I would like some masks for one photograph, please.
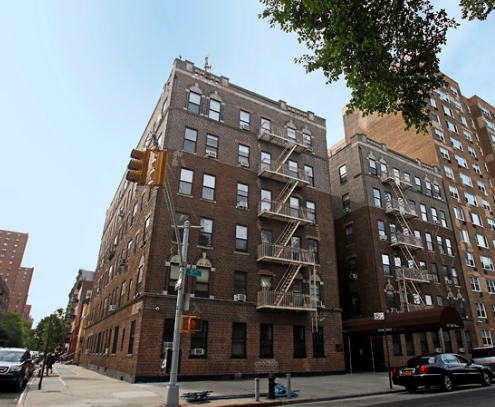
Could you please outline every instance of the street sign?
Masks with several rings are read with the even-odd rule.
[[[385,316],[383,312],[377,312],[379,313],[374,313],[374,320],[384,320]]]
[[[182,280],[181,279],[177,280],[177,281],[175,285],[174,290],[177,291],[180,289],[182,282]]]
[[[199,277],[201,277],[202,273],[200,270],[186,268],[186,274],[189,275]]]

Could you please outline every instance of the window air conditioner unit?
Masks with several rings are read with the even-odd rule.
[[[246,300],[246,295],[242,294],[235,294],[234,297],[234,301],[245,302]]]
[[[322,308],[323,306],[322,301],[318,300],[315,300],[314,302],[314,306],[317,308]]]
[[[435,353],[442,353],[442,349],[440,348],[435,348],[434,352],[435,350]]]
[[[392,307],[390,308],[389,309],[389,313],[396,313],[398,312],[397,308]]]
[[[141,240],[140,243],[140,247],[143,248],[146,244],[146,240]]]
[[[441,222],[438,220],[434,220],[434,224],[437,225],[441,225]]]
[[[191,350],[191,354],[194,355],[205,355],[205,349],[203,348],[194,348]]]
[[[116,306],[114,305],[109,305],[109,311],[112,312],[116,310]]]
[[[139,298],[142,294],[143,293],[139,292],[135,294],[134,298]]]
[[[314,150],[313,146],[307,146],[307,151],[311,153],[315,152],[314,151]]]
[[[240,129],[248,131],[250,130],[250,125],[245,123],[241,123],[240,125]]]
[[[206,153],[206,157],[213,158],[217,158],[217,153],[213,151],[207,151]]]
[[[343,211],[344,214],[347,214],[351,212],[351,208],[344,208]]]
[[[108,355],[109,353],[109,348],[105,348],[105,350],[104,355]]]
[[[458,347],[458,352],[460,353],[464,353],[465,351],[464,347],[460,347],[459,349]]]
[[[249,167],[249,163],[246,161],[240,161],[239,164],[240,166],[245,167]]]
[[[246,202],[239,202],[237,206],[237,208],[242,209],[247,209],[248,206]]]
[[[124,216],[124,210],[120,209],[118,213],[119,216],[122,217]]]
[[[452,284],[452,281],[449,279],[445,279],[446,283],[448,284]]]
[[[89,353],[89,349],[86,349],[85,351],[85,355],[88,355]]]
[[[358,277],[356,273],[351,273],[349,276],[350,280],[356,280]]]
[[[380,241],[387,241],[388,239],[387,235],[380,235]]]

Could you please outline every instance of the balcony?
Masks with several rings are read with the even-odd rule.
[[[413,235],[409,235],[402,233],[397,233],[395,234],[391,234],[391,246],[396,247],[406,247],[412,250],[422,250],[423,246],[421,240],[417,238]]]
[[[263,290],[257,293],[257,309],[261,309],[265,308],[272,309],[281,309],[299,311],[310,311],[315,312],[320,302],[316,300],[314,296],[300,293],[277,291]]]
[[[261,163],[259,172],[257,176],[261,176],[278,181],[286,183],[289,182],[295,182],[297,187],[304,187],[309,184],[309,177],[305,170],[297,168],[291,167],[287,164],[278,163],[273,161],[269,163]]]
[[[392,199],[391,201],[387,201],[385,206],[387,214],[400,215],[408,219],[415,218],[418,216],[416,210],[407,203],[401,198],[397,199]]]
[[[382,175],[381,179],[382,183],[387,183],[393,186],[394,185],[401,189],[402,190],[408,189],[412,187],[412,184],[409,178],[406,178],[402,176],[390,176],[386,174],[382,174]]]
[[[294,221],[299,221],[301,225],[308,225],[313,224],[315,216],[312,210],[307,208],[290,206],[290,204],[277,201],[262,200],[259,204],[259,208],[258,217],[263,217],[278,220],[283,222]]]
[[[258,246],[258,256],[257,261],[262,261],[281,264],[293,264],[297,265],[300,264],[304,266],[313,266],[315,263],[315,259],[314,252],[310,250],[295,248],[288,246],[284,246],[268,243],[263,243]]]
[[[407,303],[408,304],[403,303],[402,305],[401,303],[401,312],[408,312],[425,310],[434,308],[434,306],[432,305],[421,304]]]
[[[269,132],[264,129],[260,129],[260,132],[257,139],[264,141],[280,146],[284,147],[288,147],[290,148],[295,147],[294,152],[300,153],[308,149],[308,146],[296,139],[296,140]]]
[[[402,267],[400,268],[396,268],[396,276],[397,280],[404,280],[413,281],[417,283],[429,283],[432,279],[432,275],[427,273],[426,270],[421,270],[417,268],[408,268]]]

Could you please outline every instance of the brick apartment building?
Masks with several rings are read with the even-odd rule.
[[[461,275],[462,268],[455,242],[455,237],[439,169],[399,154],[362,134],[357,134],[329,149],[333,207],[336,235],[341,305],[343,312],[343,327],[349,342],[347,366],[359,370],[386,369],[386,350],[388,345],[392,366],[401,365],[412,356],[439,350],[464,354],[472,349],[473,319],[466,309],[467,291]],[[374,313],[385,313],[391,336],[386,346],[384,340],[384,321],[374,321]]]
[[[446,77],[447,85],[433,93],[428,101],[431,117],[431,125],[428,134],[417,134],[413,131],[404,131],[404,124],[400,115],[393,115],[380,118],[375,115],[363,117],[357,112],[344,118],[346,140],[356,133],[364,133],[372,139],[384,143],[390,148],[412,158],[418,158],[423,162],[441,168],[444,187],[447,192],[447,199],[456,237],[456,243],[462,259],[462,274],[465,279],[464,284],[468,289],[471,313],[476,319],[476,340],[480,345],[493,343],[493,331],[495,327],[495,270],[493,260],[495,253],[495,218],[493,211],[495,192],[491,179],[495,174],[494,150],[495,136],[495,108],[477,96],[466,98],[462,96],[458,82]]]
[[[29,234],[11,231],[0,230],[0,277],[4,280],[10,291],[10,298],[8,312],[17,312],[22,314],[24,319],[30,320],[30,307],[26,306],[28,298],[29,289],[34,271],[34,268],[21,266]]]
[[[66,310],[66,319],[67,323],[64,341],[66,347],[65,351],[70,355],[71,359],[76,351],[77,345],[80,339],[79,334],[83,311],[84,306],[89,303],[92,295],[92,290],[95,272],[82,269],[79,269],[76,281],[69,294],[69,301]]]
[[[80,361],[85,366],[128,381],[167,380],[168,376],[161,367],[165,351],[171,346],[176,304],[176,284],[180,272],[177,239],[171,225],[188,222],[203,229],[191,229],[188,246],[188,268],[202,272],[199,277],[187,275],[184,284],[190,299],[189,310],[183,314],[199,316],[203,321],[201,333],[181,335],[180,377],[251,377],[273,373],[308,374],[343,371],[345,367],[329,177],[325,121],[311,112],[304,112],[281,101],[274,101],[230,83],[229,79],[198,68],[188,61],[177,60],[138,145],[141,150],[150,145],[152,131],[156,136],[159,146],[168,150],[168,179],[172,198],[167,200],[164,190],[152,190],[122,181],[107,212],[92,296],[87,317]]]
[[[7,314],[9,306],[10,298],[10,291],[8,287],[3,278],[3,277],[0,276],[0,318],[2,318]]]

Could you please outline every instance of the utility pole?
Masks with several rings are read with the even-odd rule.
[[[177,381],[179,361],[180,345],[180,333],[183,305],[184,283],[187,264],[187,253],[189,233],[191,226],[189,221],[185,221],[183,226],[177,226],[177,228],[183,228],[183,235],[181,251],[181,259],[179,277],[176,284],[177,294],[177,298],[175,319],[172,352],[172,359],[170,373],[170,378],[166,400],[166,407],[180,407],[179,398],[179,385]],[[194,226],[191,228],[201,228],[201,226]]]
[[[40,380],[38,385],[38,389],[41,390],[41,389],[42,384],[44,371],[46,368],[48,373],[47,365],[48,357],[48,350],[50,345],[51,335],[51,330],[52,320],[53,314],[50,315],[48,331],[47,335],[47,339],[45,347],[45,352],[43,365],[41,371]]]

